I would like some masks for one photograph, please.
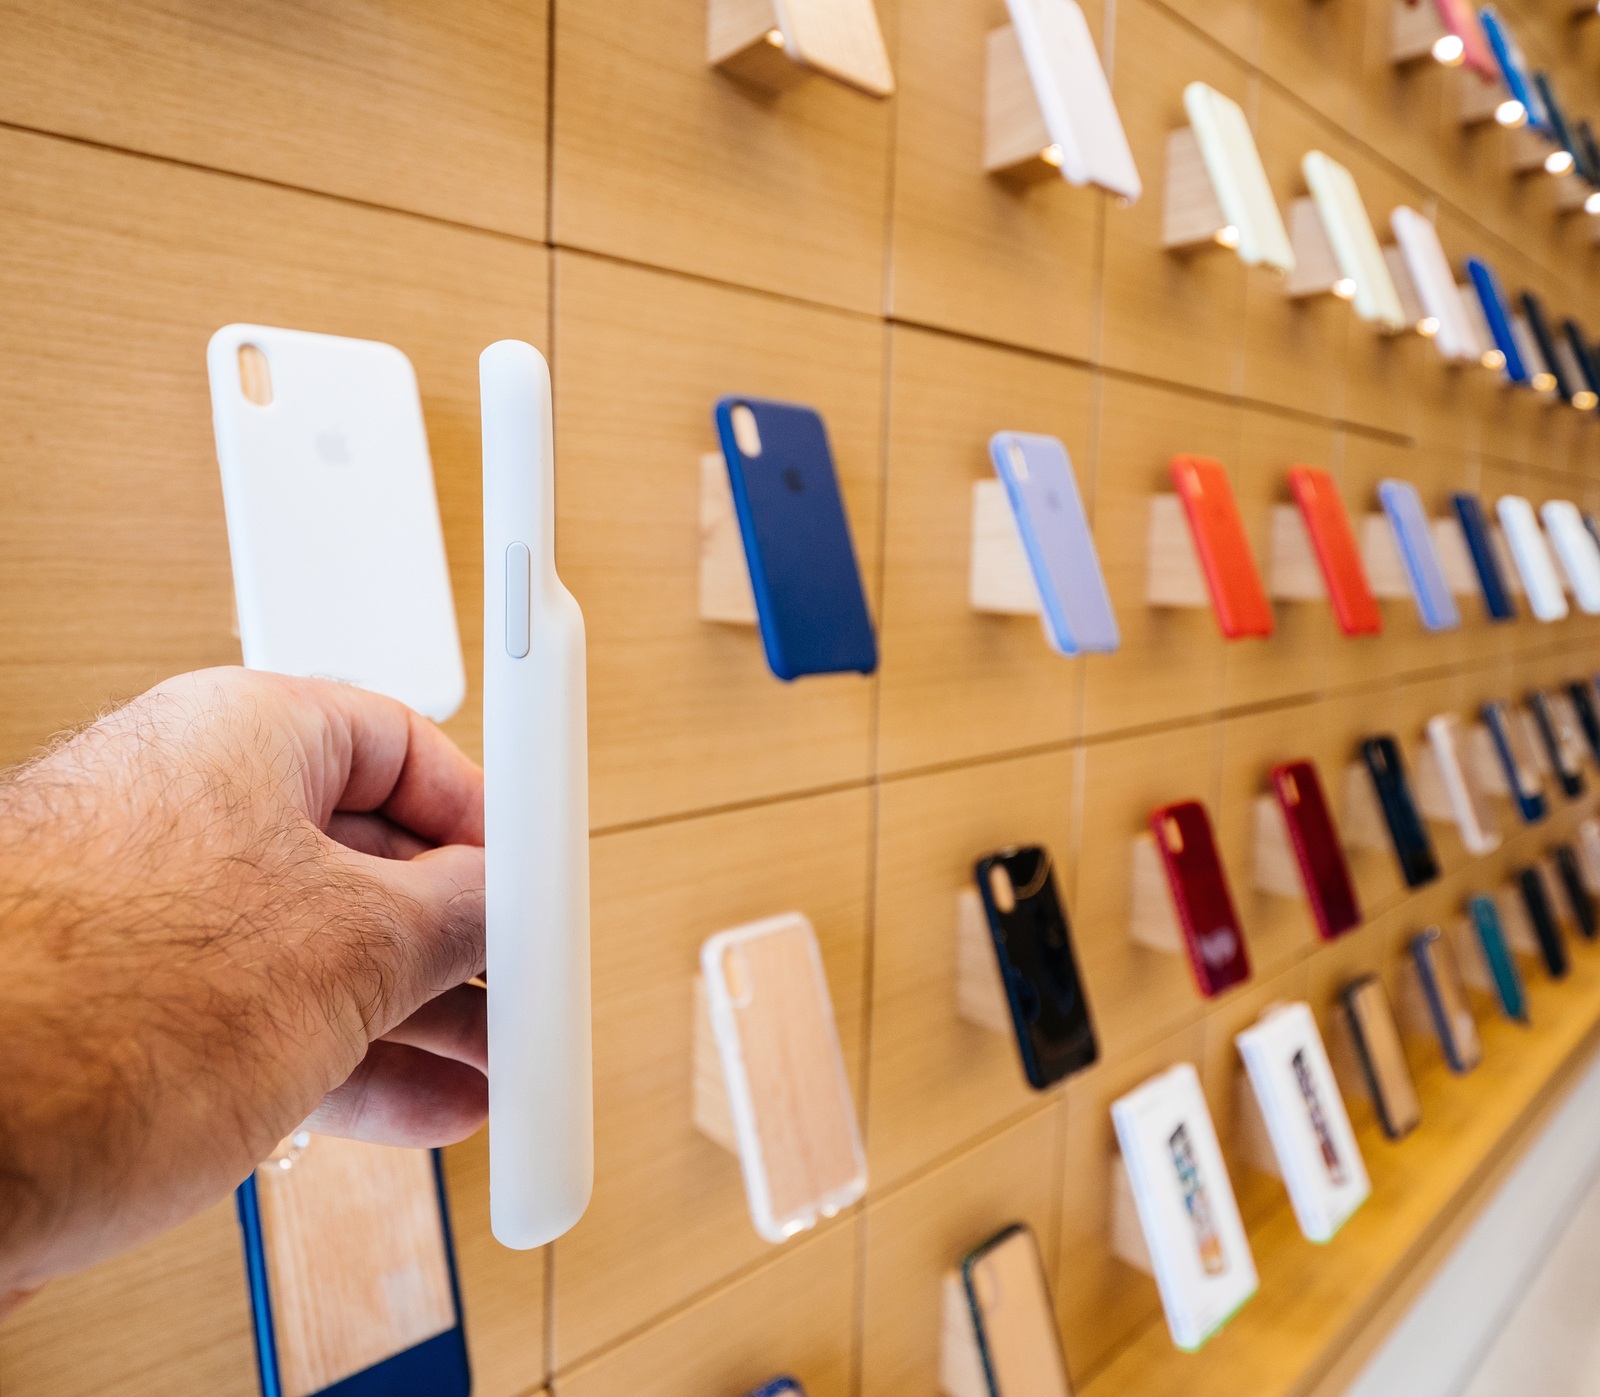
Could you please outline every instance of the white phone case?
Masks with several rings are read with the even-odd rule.
[[[1302,156],[1302,169],[1341,272],[1355,284],[1354,307],[1360,318],[1379,323],[1395,333],[1406,328],[1405,314],[1355,182],[1347,168],[1315,149]]]
[[[1522,496],[1508,495],[1499,498],[1496,508],[1530,607],[1540,621],[1551,622],[1568,616],[1568,608],[1561,584],[1530,502]]]
[[[1245,115],[1237,103],[1202,82],[1191,82],[1184,90],[1184,105],[1214,189],[1228,223],[1237,230],[1239,259],[1251,265],[1265,263],[1287,273],[1294,269],[1294,253]]]
[[[232,324],[215,332],[207,349],[208,369],[244,664],[253,669],[337,680],[391,696],[438,721],[450,716],[464,699],[465,677],[420,398],[412,365],[400,350],[389,344],[247,324]],[[258,385],[253,398],[246,393],[245,373]]]
[[[1141,181],[1087,23],[1075,0],[1007,0],[1007,6],[1036,98],[1050,138],[1060,151],[1062,175],[1074,185],[1096,184],[1133,201],[1141,195]]]
[[[490,1203],[492,1234],[506,1247],[529,1248],[549,1242],[575,1224],[587,1206],[593,1179],[593,1116],[591,1055],[585,637],[582,613],[555,572],[554,467],[549,370],[542,356],[529,344],[510,340],[494,343],[480,355],[484,537],[484,751],[490,1127]]]
[[[1539,512],[1560,564],[1570,582],[1579,607],[1586,615],[1600,614],[1600,553],[1575,504],[1564,500],[1551,500],[1542,505]]]
[[[1192,1064],[1180,1063],[1115,1101],[1110,1110],[1172,1339],[1179,1348],[1190,1352],[1200,1347],[1256,1290],[1259,1278],[1199,1079]]]
[[[1312,1242],[1327,1242],[1370,1194],[1370,1184],[1359,1147],[1312,1011],[1302,1002],[1269,1009],[1254,1025],[1235,1036],[1235,1041],[1245,1065],[1302,1233]]]
[[[1391,226],[1426,315],[1438,323],[1433,340],[1441,356],[1459,362],[1477,362],[1482,352],[1464,310],[1462,298],[1433,223],[1415,210],[1401,204],[1391,211]]]
[[[1453,714],[1439,714],[1429,719],[1426,729],[1433,757],[1441,778],[1464,847],[1472,854],[1487,854],[1500,846],[1501,837],[1491,809],[1465,759],[1465,739],[1460,722]]]

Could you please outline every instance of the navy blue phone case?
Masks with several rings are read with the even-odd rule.
[[[787,1376],[778,1378],[747,1395],[747,1397],[805,1397],[804,1389],[795,1378]]]
[[[779,679],[792,680],[804,675],[846,672],[873,673],[878,661],[875,636],[824,423],[814,408],[752,397],[725,397],[716,403],[715,418],[742,535],[764,648],[770,669]],[[751,410],[762,442],[759,455],[747,459],[735,435],[731,414],[739,405]]]
[[[1517,348],[1512,330],[1509,307],[1498,277],[1487,263],[1477,258],[1468,258],[1466,264],[1496,347],[1504,358],[1504,373],[1509,382],[1524,384],[1529,383],[1529,373]]]
[[[1516,609],[1494,549],[1487,519],[1481,502],[1475,494],[1459,492],[1452,495],[1452,502],[1468,546],[1479,582],[1488,616],[1495,621],[1515,619]]]
[[[1408,887],[1413,888],[1429,883],[1439,876],[1439,867],[1428,833],[1412,798],[1398,743],[1389,735],[1367,739],[1362,746],[1363,757],[1382,809],[1402,876]]]
[[[1537,345],[1539,353],[1556,382],[1557,393],[1563,402],[1570,403],[1574,393],[1581,385],[1572,383],[1556,351],[1556,345],[1543,309],[1542,303],[1534,293],[1524,290],[1520,296],[1523,313]]]
[[[1569,972],[1569,962],[1567,949],[1548,899],[1544,882],[1537,869],[1530,867],[1519,871],[1518,878],[1521,895],[1534,932],[1545,967],[1552,978],[1561,979]]]
[[[1533,691],[1527,697],[1528,706],[1533,713],[1550,765],[1565,796],[1570,799],[1576,799],[1584,793],[1585,783],[1581,769],[1567,766],[1547,696],[1542,691]]]
[[[1507,725],[1516,718],[1499,700],[1483,705],[1482,716],[1494,743],[1508,787],[1524,823],[1533,823],[1543,819],[1547,812],[1547,801],[1542,791],[1527,793],[1521,789],[1518,777],[1516,756]]]
[[[469,1397],[472,1385],[462,1317],[462,1306],[440,1152],[434,1149],[431,1153],[456,1326],[405,1351],[393,1355],[322,1390],[316,1397]],[[242,1234],[261,1397],[282,1397],[268,1277],[262,1238],[258,1198],[252,1173],[235,1191],[236,1210]]]
[[[1471,1071],[1478,1063],[1464,1060],[1460,1053],[1456,1034],[1436,974],[1436,965],[1430,953],[1432,946],[1443,940],[1439,927],[1429,927],[1411,938],[1410,947],[1414,965],[1426,999],[1430,1017],[1446,1063],[1452,1072],[1462,1074]]]

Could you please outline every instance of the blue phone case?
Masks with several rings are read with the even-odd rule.
[[[1555,96],[1553,86],[1547,73],[1540,71],[1532,74],[1532,80],[1544,117],[1547,134],[1554,143],[1573,157],[1574,169],[1580,164],[1578,147],[1564,114]]]
[[[1542,790],[1535,792],[1524,792],[1519,779],[1515,754],[1509,727],[1514,718],[1501,701],[1492,701],[1483,706],[1482,717],[1490,733],[1503,770],[1508,788],[1524,822],[1533,823],[1543,819],[1547,811],[1547,802]]]
[[[1415,487],[1404,481],[1388,479],[1380,482],[1377,492],[1397,539],[1415,601],[1424,626],[1430,631],[1453,630],[1460,626],[1460,615],[1437,554],[1428,518]]]
[[[315,1397],[470,1397],[471,1377],[462,1318],[462,1306],[440,1152],[434,1149],[431,1154],[456,1326],[322,1389]],[[263,1245],[258,1198],[253,1173],[235,1191],[236,1211],[242,1234],[261,1397],[282,1397],[266,1260]]]
[[[1068,454],[1059,439],[1048,436],[1005,431],[992,435],[989,446],[992,465],[1005,488],[1040,598],[1047,639],[1057,652],[1069,656],[1084,652],[1111,653],[1119,648],[1120,634]]]
[[[1513,98],[1522,104],[1526,111],[1528,123],[1536,130],[1546,130],[1548,122],[1543,106],[1534,87],[1522,52],[1510,30],[1493,6],[1485,5],[1479,10],[1479,18],[1502,77]]]
[[[779,679],[840,672],[872,673],[877,667],[877,644],[825,427],[815,408],[753,397],[724,397],[716,403],[715,418],[745,549],[762,639],[769,667]],[[760,455],[747,459],[735,435],[731,413],[742,405],[755,417],[761,443]]]
[[[1477,895],[1470,898],[1469,909],[1478,939],[1488,966],[1500,1007],[1507,1017],[1522,1022],[1527,1022],[1526,996],[1520,970],[1507,944],[1494,901],[1487,896]]]
[[[1467,258],[1466,266],[1496,347],[1504,358],[1503,374],[1511,383],[1528,384],[1529,371],[1520,354],[1512,331],[1510,309],[1497,275],[1487,263],[1477,258]]]
[[[748,1394],[747,1397],[805,1397],[804,1389],[796,1379],[784,1375]]]
[[[1515,619],[1516,609],[1494,548],[1487,518],[1480,499],[1472,493],[1459,492],[1452,495],[1452,502],[1468,546],[1480,585],[1487,614],[1493,621]]]

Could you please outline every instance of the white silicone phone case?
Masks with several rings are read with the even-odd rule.
[[[1531,609],[1540,621],[1551,622],[1568,616],[1568,608],[1561,584],[1531,504],[1522,496],[1509,495],[1498,498],[1496,509]]]
[[[1457,284],[1433,223],[1415,210],[1401,204],[1391,211],[1391,226],[1426,314],[1438,323],[1433,339],[1441,355],[1452,361],[1476,363],[1482,352],[1465,311]]]
[[[1202,82],[1190,82],[1183,91],[1184,103],[1214,190],[1227,220],[1238,232],[1238,257],[1248,264],[1266,263],[1286,273],[1294,269],[1294,253],[1245,115],[1237,103]]]
[[[1061,172],[1073,184],[1093,183],[1133,201],[1142,193],[1141,181],[1087,23],[1075,0],[1007,0],[1007,6],[1040,111],[1051,139],[1061,153]]]
[[[1479,855],[1488,853],[1499,847],[1501,838],[1492,810],[1482,793],[1465,757],[1465,739],[1460,722],[1454,715],[1440,714],[1428,719],[1426,730],[1432,754],[1448,799],[1462,843],[1468,852]]]
[[[208,369],[244,665],[296,676],[335,679],[396,698],[439,721],[456,711],[465,695],[465,676],[416,375],[406,355],[389,344],[247,324],[232,324],[214,333],[207,350]],[[265,360],[266,401],[252,401],[244,385],[244,353]]]
[[[593,1180],[593,1117],[591,1056],[585,640],[582,614],[555,572],[554,467],[549,369],[531,345],[507,340],[490,345],[480,358],[483,465],[484,569],[484,751],[491,1227],[496,1240],[515,1249],[543,1245],[573,1226],[587,1207]]]
[[[1361,318],[1379,323],[1389,330],[1397,332],[1406,328],[1404,312],[1355,182],[1346,167],[1315,149],[1302,156],[1302,169],[1342,274],[1355,283],[1354,308]]]
[[[1576,506],[1571,501],[1551,500],[1542,505],[1539,512],[1562,568],[1570,582],[1579,608],[1587,615],[1600,614],[1600,553]]]

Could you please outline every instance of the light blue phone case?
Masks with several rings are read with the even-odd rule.
[[[1423,625],[1431,631],[1453,630],[1460,626],[1460,614],[1436,551],[1429,521],[1416,488],[1405,481],[1390,479],[1379,482],[1378,493],[1396,538]]]
[[[989,439],[992,464],[1005,489],[1041,601],[1041,612],[1047,639],[1056,652],[1069,656],[1085,652],[1108,653],[1118,650],[1120,635],[1068,454],[1058,438],[1002,430]]]

